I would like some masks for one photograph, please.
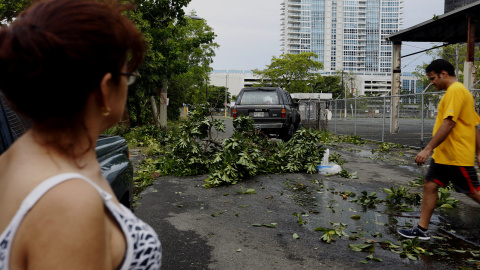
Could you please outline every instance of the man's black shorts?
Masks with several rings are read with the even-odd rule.
[[[426,176],[426,180],[431,181],[436,183],[442,187],[446,187],[450,181],[453,185],[453,186],[457,192],[468,194],[472,194],[475,193],[475,190],[480,190],[480,184],[478,180],[476,170],[474,166],[459,166],[439,164],[435,163],[432,158],[431,164],[429,168]]]

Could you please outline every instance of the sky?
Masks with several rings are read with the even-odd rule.
[[[217,36],[215,40],[220,46],[217,50],[212,65],[213,69],[218,70],[232,69],[239,70],[263,69],[271,62],[272,56],[280,56],[280,24],[281,4],[284,0],[192,0],[185,10],[189,14],[193,10],[211,26]],[[404,0],[404,21],[403,30],[430,19],[435,15],[440,15],[444,13],[444,0]],[[401,59],[402,71],[414,71],[415,67],[423,62],[428,62],[432,60],[423,53]],[[402,48],[402,56],[431,47],[438,44],[404,42]]]

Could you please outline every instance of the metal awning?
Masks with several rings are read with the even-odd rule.
[[[410,41],[413,42],[441,42],[453,44],[458,43],[463,43],[467,42],[468,32],[468,19],[471,15],[471,21],[480,26],[480,15],[475,19],[475,14],[480,14],[480,1],[470,4],[439,16],[406,29],[400,31],[386,37],[386,40],[394,42]],[[475,41],[480,41],[480,27],[476,27],[475,36]]]
[[[473,65],[474,57],[474,50],[475,42],[480,41],[480,27],[475,26],[480,24],[479,16],[475,16],[480,13],[480,0],[473,3],[431,19],[422,23],[387,36],[385,39],[392,42],[392,88],[391,93],[392,99],[391,103],[390,132],[393,134],[397,133],[399,128],[398,123],[398,118],[399,98],[396,96],[400,94],[401,54],[401,45],[403,41],[414,42],[441,42],[445,44],[467,43],[467,59],[464,68],[464,85],[468,88],[473,85],[473,81],[475,69]]]

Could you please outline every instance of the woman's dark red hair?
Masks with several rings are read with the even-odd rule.
[[[66,128],[75,131],[75,125],[83,125],[81,117],[88,95],[94,91],[98,90],[101,80],[106,73],[111,73],[118,82],[118,74],[126,62],[129,73],[137,69],[143,60],[146,47],[142,34],[138,31],[132,22],[121,13],[130,8],[113,0],[96,1],[92,0],[48,0],[36,3],[20,15],[10,26],[0,30],[0,89],[17,111],[32,120],[34,124],[45,124],[51,128],[55,126],[60,129]]]

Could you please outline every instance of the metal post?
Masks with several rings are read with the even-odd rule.
[[[421,96],[421,116],[422,120],[421,125],[421,147],[423,147],[424,143],[424,93],[430,88],[431,84],[430,84],[422,91]]]
[[[386,110],[386,96],[384,96],[383,114],[383,119],[382,134],[382,142],[384,142],[385,126]]]
[[[424,143],[424,110],[423,106],[424,102],[424,91],[422,91],[421,96],[421,107],[420,105],[421,111],[421,120],[422,118],[421,125],[421,147],[423,147]]]
[[[401,74],[401,41],[394,41],[392,48],[392,67],[391,96],[390,127],[390,133],[394,134],[398,133],[399,127],[399,117],[398,113],[399,101],[400,86]]]
[[[228,72],[227,70],[226,79],[225,94],[225,118],[226,120],[227,114],[227,100],[228,86],[227,88],[228,82]]]
[[[335,116],[334,127],[334,131],[336,135],[337,133],[337,101],[338,97],[335,101],[335,114],[334,118]]]
[[[355,104],[354,109],[354,135],[358,135],[356,133],[357,120],[356,115],[357,117],[357,98],[355,95],[354,102],[355,100],[354,106]]]

